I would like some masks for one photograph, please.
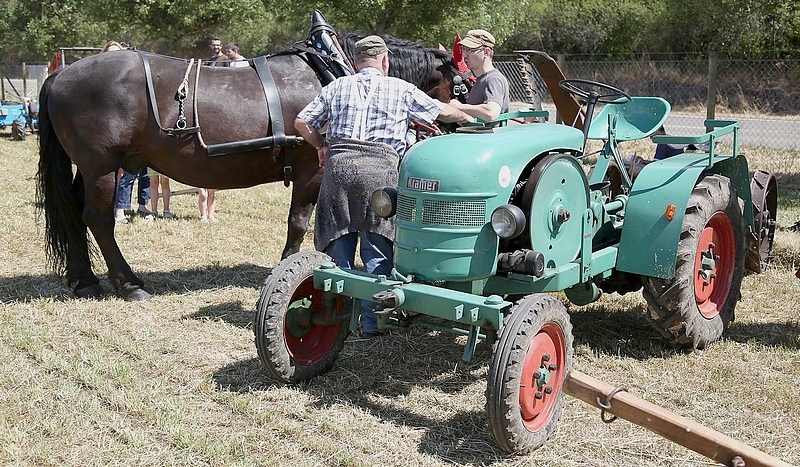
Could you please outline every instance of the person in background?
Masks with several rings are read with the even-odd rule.
[[[218,222],[214,214],[216,202],[215,197],[215,189],[198,187],[198,202],[201,222]],[[212,51],[212,56],[208,61],[208,66],[231,66],[231,62],[228,62],[228,56],[222,52],[222,44],[221,39],[217,37],[213,37],[208,44]]]
[[[232,61],[228,63],[230,67],[249,67],[249,62],[248,64],[247,59],[240,54],[238,46],[234,43],[230,43],[225,46],[225,51],[227,58]]]
[[[147,173],[147,168],[142,168],[138,173],[132,174],[120,169],[122,173],[119,177],[118,183],[114,218],[117,223],[128,223],[124,211],[131,207],[132,195],[133,182],[138,179],[138,208],[136,214],[143,216],[145,220],[152,221],[155,217],[153,213],[147,209],[147,205],[150,199],[150,179]]]
[[[493,35],[487,31],[481,29],[469,30],[465,37],[459,42],[466,64],[476,77],[476,81],[469,93],[466,105],[456,100],[451,100],[450,104],[473,117],[479,118],[485,121],[495,120],[501,114],[509,111],[509,84],[507,78],[493,66],[495,39]]]
[[[218,222],[214,214],[216,202],[215,197],[215,189],[207,188],[198,188],[198,202],[201,222]],[[222,43],[220,38],[214,37],[209,41],[209,46],[212,51],[212,56],[208,61],[208,66],[223,66],[227,67],[232,65],[228,61],[228,56],[222,52]]]
[[[118,42],[112,40],[105,44],[105,45],[100,52],[115,51],[131,49],[135,49],[130,43],[124,42]]]
[[[151,210],[154,216],[158,216],[158,201],[159,197],[163,198],[164,209],[161,217],[165,219],[171,219],[174,217],[169,209],[171,196],[170,179],[167,177],[151,169],[148,169],[148,174],[150,178],[150,182]],[[159,184],[161,188],[161,193],[159,196]]]
[[[38,118],[39,110],[38,100],[34,97],[29,98],[31,99],[26,99],[26,102],[24,104],[23,112],[26,118],[26,124],[29,129],[32,133],[36,131],[35,122]]]
[[[215,196],[216,189],[204,188],[198,188],[198,200],[200,215],[200,222],[210,222],[214,223],[218,222],[215,216],[215,207],[216,203]]]
[[[654,156],[654,160],[658,160],[665,159],[684,152],[684,147],[674,147],[668,144],[664,143],[657,143],[657,144]],[[654,136],[667,135],[666,131],[663,125],[650,137],[651,141]]]
[[[295,127],[304,140],[316,148],[320,166],[325,168],[317,201],[314,240],[316,249],[330,255],[341,268],[354,269],[356,246],[360,240],[360,255],[367,273],[389,275],[392,268],[393,254],[394,220],[378,217],[369,204],[370,195],[380,187],[397,185],[399,162],[407,147],[405,135],[411,118],[429,125],[438,119],[450,122],[468,122],[473,120],[469,115],[428,96],[414,85],[400,79],[388,76],[390,51],[381,37],[372,35],[355,42],[354,50],[356,74],[339,78],[327,85],[296,117]],[[370,338],[380,336],[372,302],[364,301],[362,305],[361,322],[362,337]],[[328,128],[329,146],[319,132],[326,124]]]
[[[208,60],[207,66],[229,66],[227,61],[227,57],[222,51],[222,43],[220,38],[214,37],[210,39],[209,46],[212,52],[212,56]]]

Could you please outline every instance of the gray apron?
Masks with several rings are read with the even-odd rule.
[[[367,123],[368,107],[378,86],[370,79],[370,86],[366,98],[362,98],[360,94],[356,94],[358,102],[354,103],[358,108],[352,133],[350,138],[333,138],[330,142],[325,169],[316,208],[314,243],[317,251],[324,251],[330,242],[349,233],[360,232],[372,232],[392,240],[394,236],[394,218],[384,219],[376,215],[369,204],[370,197],[375,190],[387,186],[397,186],[399,157],[395,150],[383,144],[363,141]]]

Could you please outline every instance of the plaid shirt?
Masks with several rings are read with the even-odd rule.
[[[430,125],[435,121],[441,110],[441,103],[427,95],[412,84],[395,77],[385,77],[377,68],[367,67],[355,75],[339,78],[335,80],[322,89],[318,96],[299,113],[298,117],[317,129],[321,128],[328,123],[328,138],[350,138],[385,144],[395,150],[402,156],[406,149],[406,136],[410,118]],[[363,122],[364,126],[359,133],[358,127]],[[366,116],[359,111],[365,108]],[[370,97],[370,87],[374,88]]]

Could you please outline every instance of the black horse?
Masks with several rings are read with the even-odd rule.
[[[284,180],[284,166],[291,166],[292,193],[283,258],[299,250],[317,197],[322,174],[314,148],[304,144],[290,149],[282,148],[251,150],[211,158],[206,146],[263,138],[272,133],[271,119],[282,119],[287,136],[294,134],[293,122],[297,114],[322,88],[307,51],[291,50],[266,57],[282,107],[282,115],[270,115],[261,81],[253,68],[195,67],[183,59],[147,54],[152,82],[152,97],[149,93],[142,56],[131,50],[103,53],[80,60],[47,78],[40,92],[40,158],[37,179],[38,204],[44,213],[48,262],[60,274],[65,274],[68,284],[80,298],[105,294],[91,268],[91,245],[86,227],[91,231],[107,265],[111,284],[126,301],[150,298],[141,281],[132,271],[114,239],[113,207],[119,167],[133,173],[146,166],[184,184],[223,189],[248,187],[263,183]],[[392,49],[392,73],[415,84],[434,97],[448,102],[456,69],[448,53],[389,37],[385,38]],[[183,116],[187,127],[200,127],[200,134],[168,131]],[[183,112],[175,99],[179,88],[188,91]],[[347,38],[342,45],[350,48],[355,39]]]
[[[453,96],[453,78],[459,74],[457,66],[453,62],[453,54],[443,50],[432,48],[427,48],[414,42],[389,36],[382,36],[391,52],[389,56],[389,76],[397,77],[414,84],[432,97],[447,103]],[[354,43],[365,36],[361,33],[345,33],[340,37],[342,48],[352,63]]]

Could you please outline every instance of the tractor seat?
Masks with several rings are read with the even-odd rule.
[[[599,113],[592,121],[588,133],[588,139],[597,140],[608,140],[608,126],[609,116],[616,121],[616,141],[629,141],[643,139],[655,133],[664,123],[671,108],[670,104],[664,99],[656,97],[631,97],[630,102],[623,104],[606,104]]]

